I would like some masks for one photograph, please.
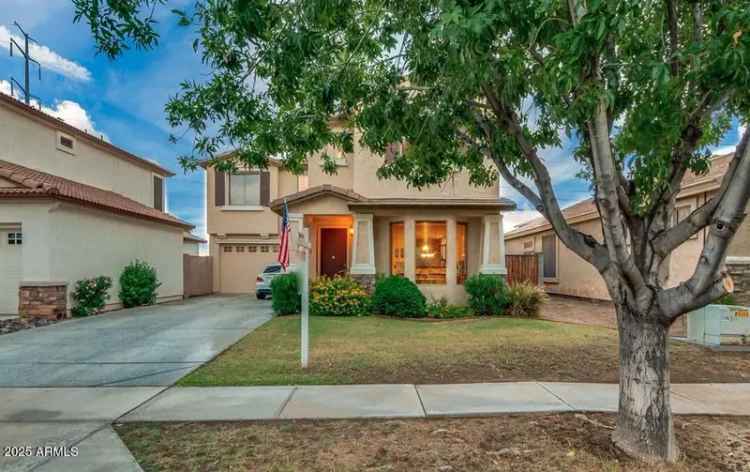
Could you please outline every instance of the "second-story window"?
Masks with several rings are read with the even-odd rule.
[[[164,211],[165,206],[164,203],[164,182],[163,178],[157,176],[153,176],[154,202],[154,208],[160,211]]]
[[[256,172],[255,173],[248,173],[234,174],[229,176],[229,204],[233,206],[256,206],[261,204],[260,174]]]

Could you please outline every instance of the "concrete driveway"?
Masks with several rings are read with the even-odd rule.
[[[20,387],[167,386],[210,359],[271,318],[270,302],[260,302],[249,296],[213,296],[190,299],[181,302],[124,310],[90,318],[67,321],[56,325],[0,336],[0,387]]]

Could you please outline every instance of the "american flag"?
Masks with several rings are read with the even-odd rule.
[[[280,238],[280,246],[278,254],[278,261],[284,270],[286,270],[289,264],[289,236],[290,230],[288,218],[288,207],[285,199],[283,207],[281,227]]]

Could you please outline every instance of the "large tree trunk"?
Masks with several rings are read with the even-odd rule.
[[[668,327],[656,322],[648,321],[624,306],[617,306],[619,332],[620,378],[619,408],[616,426],[612,436],[614,443],[626,453],[637,458],[650,462],[676,461],[679,453],[674,434],[670,400],[670,381],[669,358],[667,346]]]

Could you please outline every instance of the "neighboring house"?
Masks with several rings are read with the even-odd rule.
[[[209,242],[205,240],[188,232],[185,232],[183,238],[183,254],[198,256],[200,255],[200,246]]]
[[[137,258],[155,266],[161,285],[158,290],[158,302],[181,299],[183,291],[182,253],[184,232],[193,229],[191,225],[165,212],[166,200],[166,179],[174,174],[157,164],[136,156],[5,95],[0,94],[0,239],[0,313],[21,313],[42,316],[57,316],[71,307],[70,295],[77,280],[102,275],[112,277],[113,283],[108,309],[118,307],[119,276],[124,266]]]
[[[542,254],[542,268],[545,290],[550,293],[605,300],[610,299],[603,279],[593,267],[562,244],[545,218],[538,218],[518,226],[505,235],[508,254]],[[681,190],[677,197],[675,221],[682,220],[716,193],[733,154],[712,157],[709,172],[704,175],[687,174],[683,181]],[[670,274],[667,286],[673,286],[685,280],[691,276],[702,250],[707,229],[704,229],[673,252],[670,261]],[[745,220],[735,237],[728,252],[727,264],[739,289],[750,290],[745,272],[750,260],[750,224]],[[599,241],[603,240],[600,218],[593,199],[588,199],[564,208],[563,213],[567,221],[580,231],[592,235]],[[750,303],[750,293],[744,293],[743,297]]]
[[[498,182],[488,187],[469,186],[467,174],[459,174],[443,185],[417,190],[399,181],[378,179],[376,173],[384,159],[357,145],[352,154],[338,155],[338,172],[334,175],[324,174],[320,155],[310,158],[306,176],[295,176],[273,161],[266,170],[243,170],[232,173],[219,172],[207,165],[207,219],[210,252],[214,262],[214,291],[225,293],[245,293],[254,291],[256,277],[266,263],[276,261],[279,238],[279,220],[284,200],[288,204],[293,246],[302,227],[309,229],[311,246],[309,270],[313,278],[323,275],[349,274],[369,285],[377,274],[401,274],[415,281],[428,296],[443,297],[458,303],[465,298],[463,283],[467,276],[479,272],[502,275],[506,273],[501,212],[516,208],[514,203],[499,196]]]

